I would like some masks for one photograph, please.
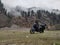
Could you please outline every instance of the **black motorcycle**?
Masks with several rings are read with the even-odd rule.
[[[37,28],[36,28],[32,26],[32,28],[30,30],[30,34],[34,34],[36,32],[44,33],[45,28],[46,24],[42,25],[38,25],[40,26]]]

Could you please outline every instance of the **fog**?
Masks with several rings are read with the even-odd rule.
[[[31,7],[41,7],[46,8],[47,6],[47,8],[60,9],[59,3],[60,5],[60,0],[2,0],[2,1],[5,6],[14,7],[18,5],[24,7],[28,8]]]

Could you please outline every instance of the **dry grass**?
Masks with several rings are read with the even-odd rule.
[[[0,30],[0,45],[60,45],[60,31],[45,31],[45,33],[39,33],[31,34],[27,31],[14,30]]]

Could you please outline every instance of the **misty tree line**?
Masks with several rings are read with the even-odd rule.
[[[49,18],[50,20],[49,20],[52,25],[55,25],[57,23],[58,24],[60,23],[60,20],[59,19],[60,19],[60,14],[57,14],[52,12],[51,13],[49,11],[45,11],[45,10],[37,10],[37,12],[36,13],[33,10],[27,12],[23,11],[21,12],[22,17],[30,17],[30,16],[36,16],[37,19],[40,19],[43,18],[44,16],[46,16],[46,18]],[[43,16],[43,17],[42,16]]]
[[[0,14],[3,14],[10,18],[12,18],[12,16],[8,15],[10,14],[6,12],[8,11],[4,8],[3,2],[2,4],[1,0],[0,1]]]
[[[1,0],[0,1],[0,13],[2,13],[6,14],[6,11],[1,1]]]

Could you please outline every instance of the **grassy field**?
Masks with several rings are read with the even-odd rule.
[[[0,45],[60,45],[60,31],[45,31],[44,33],[40,33],[30,34],[29,31],[25,31],[15,30],[0,30]]]

